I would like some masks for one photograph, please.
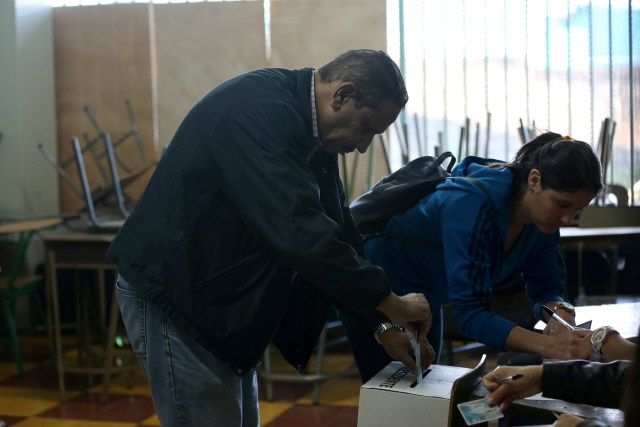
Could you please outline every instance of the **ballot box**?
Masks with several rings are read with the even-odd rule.
[[[401,362],[395,361],[391,363],[361,387],[359,400],[358,427],[386,427],[393,426],[402,427],[447,426],[452,427],[467,426],[457,408],[458,403],[475,399],[474,391],[479,384],[484,373],[486,356],[484,354],[475,369],[442,365],[433,365],[423,374],[423,378],[418,384],[415,374]]]

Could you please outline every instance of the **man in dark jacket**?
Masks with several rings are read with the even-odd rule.
[[[149,380],[155,407],[162,426],[203,426],[255,426],[259,424],[255,366],[270,341],[274,342],[288,361],[300,371],[307,364],[331,305],[356,316],[377,310],[379,317],[412,328],[424,344],[430,323],[430,309],[423,295],[411,294],[400,297],[391,292],[384,272],[361,257],[361,243],[346,203],[337,167],[337,155],[357,150],[365,153],[373,137],[393,123],[409,98],[397,65],[384,52],[357,50],[344,53],[317,70],[260,69],[233,78],[213,89],[190,110],[178,129],[130,217],[118,233],[107,255],[118,267],[118,300],[132,346]],[[400,342],[389,354],[415,368],[408,340]]]

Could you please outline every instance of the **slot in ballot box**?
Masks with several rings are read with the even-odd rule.
[[[466,425],[456,405],[474,399],[473,392],[480,382],[485,370],[486,355],[484,355],[474,369],[441,365],[431,365],[425,373],[421,382],[416,385],[416,375],[400,361],[393,361],[361,387],[359,400],[358,427],[383,427],[394,426],[411,427],[438,426],[461,427]]]

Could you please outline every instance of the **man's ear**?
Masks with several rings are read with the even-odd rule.
[[[348,82],[342,82],[333,93],[332,109],[339,110],[341,106],[347,102],[349,98],[354,98],[357,93],[357,88],[355,84]]]

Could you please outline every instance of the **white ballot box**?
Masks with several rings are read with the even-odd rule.
[[[361,387],[359,400],[358,427],[409,427],[420,426],[457,427],[466,425],[456,406],[459,403],[472,399],[472,392],[480,382],[485,368],[486,355],[483,355],[477,366],[473,369],[441,365],[431,365],[425,373],[421,382],[416,384],[416,374],[399,361],[392,362]]]

